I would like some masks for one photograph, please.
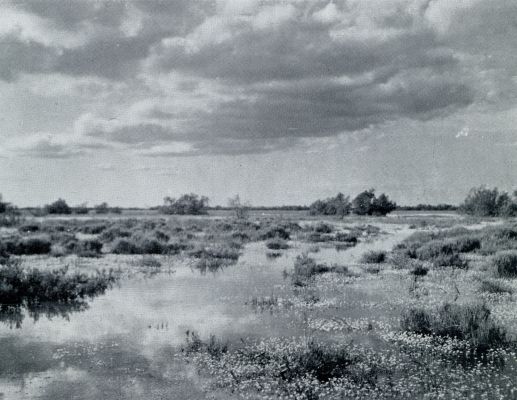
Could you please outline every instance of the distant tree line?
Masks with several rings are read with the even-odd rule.
[[[310,205],[309,209],[310,215],[332,215],[342,217],[351,213],[358,215],[367,215],[384,216],[396,209],[397,207],[396,203],[390,200],[388,196],[383,193],[378,196],[375,195],[375,189],[370,189],[360,193],[351,201],[349,196],[346,196],[342,193],[339,193],[334,197],[323,200],[318,200]]]
[[[470,215],[486,217],[512,217],[517,216],[517,190],[515,190],[511,196],[506,191],[500,191],[496,188],[490,189],[484,186],[479,186],[481,187],[472,188],[464,201],[459,208],[460,212]]]
[[[431,205],[433,204],[419,204],[415,206],[397,206],[397,210],[410,211],[454,211],[458,209],[458,206],[442,203],[444,204]]]

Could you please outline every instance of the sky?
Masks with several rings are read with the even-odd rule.
[[[193,192],[210,197],[210,205],[223,205],[236,194],[255,205],[305,204],[341,192],[352,196],[372,186],[401,204],[434,203],[459,203],[471,187],[484,184],[509,191],[517,188],[517,2],[513,0],[347,0],[322,1],[192,0],[100,1],[6,1],[0,2],[0,191],[6,200],[20,206],[41,205],[62,197],[71,205],[107,203],[122,206],[149,206],[161,204],[164,197]]]

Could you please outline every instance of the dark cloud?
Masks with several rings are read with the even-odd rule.
[[[23,28],[0,37],[0,79],[13,82],[21,72],[57,73],[73,76],[97,76],[134,85],[135,96],[107,106],[123,113],[134,104],[147,101],[153,104],[148,110],[122,119],[116,126],[95,115],[100,121],[86,136],[124,146],[141,146],[153,154],[229,154],[270,151],[299,143],[301,138],[330,136],[363,129],[398,119],[426,120],[451,114],[470,105],[484,102],[514,104],[515,72],[513,49],[517,28],[510,16],[517,14],[517,7],[510,1],[502,0],[494,9],[477,0],[459,3],[440,0],[360,1],[324,1],[260,2],[248,7],[243,3],[225,4],[213,1],[70,2],[65,0],[53,2],[13,2],[15,7],[45,23],[43,33],[53,29],[65,34],[83,33],[63,45],[52,35],[40,41],[34,31],[29,38],[22,36]],[[189,149],[167,151],[166,144],[180,141],[190,144]]]

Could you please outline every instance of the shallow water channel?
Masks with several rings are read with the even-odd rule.
[[[216,272],[203,274],[187,265],[174,265],[174,272],[160,273],[147,278],[139,274],[124,280],[104,295],[90,301],[87,309],[70,313],[65,319],[61,316],[41,315],[35,320],[27,316],[16,327],[6,322],[0,324],[0,399],[205,399],[197,374],[191,368],[175,361],[174,354],[184,342],[186,330],[194,330],[204,339],[211,334],[230,340],[252,337],[291,336],[299,335],[303,327],[297,319],[269,312],[255,312],[248,303],[254,297],[274,296],[285,297],[294,290],[285,277],[284,271],[291,269],[296,256],[306,249],[304,244],[294,243],[292,248],[276,259],[267,258],[264,243],[252,243],[246,247],[238,263]],[[343,251],[337,251],[333,248],[323,248],[311,256],[326,263],[355,264],[362,253],[371,249],[388,249],[411,233],[406,227],[392,225],[383,227],[387,232],[370,241],[360,242],[356,247]]]

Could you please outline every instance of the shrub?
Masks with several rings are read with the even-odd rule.
[[[46,211],[50,214],[71,214],[72,210],[68,205],[65,200],[61,199],[59,199],[54,202],[50,204],[45,206]]]
[[[517,203],[505,192],[499,192],[498,188],[489,189],[481,185],[480,187],[471,189],[468,195],[463,203],[460,207],[460,211],[467,214],[484,217],[492,217],[497,216],[508,217],[517,215]]]
[[[285,240],[290,240],[290,234],[284,227],[280,226],[273,226],[268,229],[260,235],[260,239],[263,240],[278,238]]]
[[[295,261],[293,274],[292,278],[295,285],[301,286],[305,285],[305,281],[317,274],[323,273],[332,271],[326,264],[319,264],[313,259],[309,257],[305,254],[302,255],[297,257]]]
[[[110,209],[109,208],[108,203],[104,202],[93,207],[96,214],[105,214],[109,213]]]
[[[48,254],[51,248],[51,243],[48,237],[44,236],[32,237],[22,237],[14,236],[16,237],[4,238],[0,243],[0,248],[2,252],[6,254],[21,255],[25,255]]]
[[[377,264],[385,262],[386,258],[386,252],[384,251],[370,251],[363,254],[360,260],[361,263],[372,264]]]
[[[433,313],[417,308],[412,308],[403,313],[401,320],[402,329],[421,334],[431,334],[439,336],[450,337],[467,341],[475,348],[482,351],[507,343],[507,336],[505,330],[496,324],[492,318],[490,310],[483,304],[465,305],[447,303]]]
[[[506,278],[517,278],[517,251],[505,251],[497,253],[492,259],[492,262],[496,269],[498,276]]]
[[[352,202],[352,210],[355,214],[360,215],[378,215],[382,216],[386,215],[396,209],[396,204],[389,200],[388,196],[382,194],[378,197],[375,196],[375,189],[371,189],[361,193],[356,196]]]
[[[161,212],[168,214],[193,215],[207,214],[208,203],[209,199],[205,196],[201,196],[201,197],[196,194],[190,193],[192,194],[185,194],[179,198],[175,199],[168,197],[164,198],[164,204],[161,208]]]
[[[277,238],[275,239],[271,239],[266,242],[266,247],[271,250],[282,250],[287,249],[290,247],[289,246],[286,241],[285,241],[281,239]]]
[[[459,255],[459,250],[452,241],[441,240],[432,240],[416,249],[415,254],[418,259],[431,262],[435,266],[439,267],[452,266],[462,268],[466,268],[467,264]]]
[[[310,215],[334,215],[342,217],[350,213],[351,205],[348,195],[346,198],[342,193],[338,193],[335,198],[329,198],[325,200],[318,200],[310,205],[309,210]]]

